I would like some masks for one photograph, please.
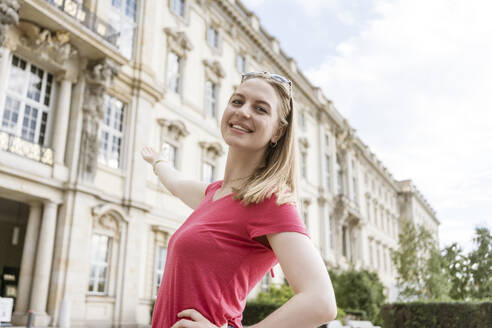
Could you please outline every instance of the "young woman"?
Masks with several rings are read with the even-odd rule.
[[[195,210],[170,239],[163,279],[155,305],[152,328],[212,328],[223,327],[242,328],[241,321],[247,295],[261,279],[278,262],[295,296],[252,328],[293,328],[316,327],[334,319],[336,315],[335,296],[328,273],[302,222],[295,204],[297,198],[295,130],[291,81],[279,75],[266,72],[244,73],[240,84],[231,97],[223,114],[220,127],[222,136],[229,147],[225,171],[223,179],[210,184],[185,179],[167,164],[166,158],[149,147],[142,148],[142,157],[153,166],[154,172],[169,191]]]

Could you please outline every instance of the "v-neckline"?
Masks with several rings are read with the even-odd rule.
[[[219,188],[216,189],[212,195],[211,200],[212,203],[215,203],[232,195],[233,194],[232,192],[221,197],[214,200],[215,195],[216,193],[222,186],[223,181],[220,181],[220,183]]]

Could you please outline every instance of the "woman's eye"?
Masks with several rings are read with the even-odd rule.
[[[241,104],[241,101],[237,99],[234,100],[233,99],[231,103],[234,104]]]
[[[258,110],[263,112],[266,113],[267,113],[267,110],[265,108],[261,107],[257,107]]]

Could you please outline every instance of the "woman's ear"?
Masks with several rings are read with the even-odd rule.
[[[271,142],[275,143],[276,142],[281,138],[285,130],[285,126],[280,126],[277,130],[273,136],[271,140]]]

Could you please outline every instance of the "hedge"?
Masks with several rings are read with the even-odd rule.
[[[265,318],[270,314],[283,305],[283,304],[268,303],[252,300],[247,302],[246,306],[243,312],[242,324],[245,326],[253,325],[259,322]],[[337,314],[337,320],[342,320],[345,316],[345,312],[339,308]],[[318,328],[323,328],[327,327],[327,325],[323,325]],[[356,312],[365,312],[361,311],[353,310]]]
[[[243,315],[242,324],[246,326],[254,325],[262,320],[282,305],[283,304],[269,304],[262,302],[248,301],[244,310]]]
[[[385,304],[381,310],[381,316],[384,322],[384,328],[482,328],[488,328],[492,327],[492,302],[412,302],[410,303],[401,303]]]

